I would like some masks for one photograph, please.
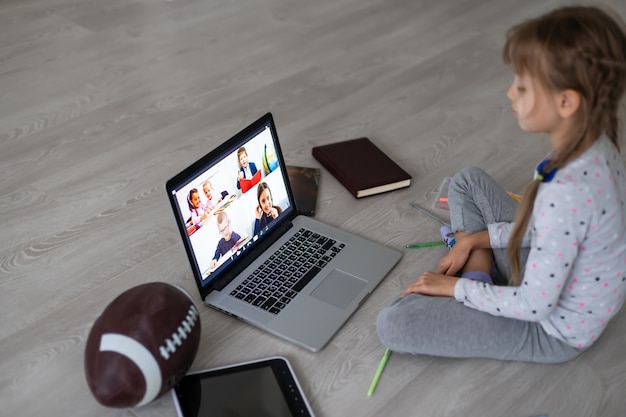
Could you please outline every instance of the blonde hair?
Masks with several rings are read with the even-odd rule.
[[[618,116],[619,102],[626,89],[626,37],[623,22],[611,17],[604,11],[595,7],[563,7],[515,26],[508,31],[503,52],[503,61],[513,69],[516,74],[527,74],[548,91],[555,92],[574,90],[580,95],[580,107],[575,115],[577,124],[566,147],[555,153],[545,167],[544,173],[563,167],[586,140],[595,140],[604,132],[619,149],[620,124]],[[520,285],[520,259],[519,254],[523,237],[527,229],[541,179],[541,177],[534,180],[528,185],[518,211],[508,249],[512,270],[511,284]]]

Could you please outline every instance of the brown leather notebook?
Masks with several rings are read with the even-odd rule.
[[[368,196],[390,191],[409,186],[412,177],[366,137],[313,147],[312,155],[343,185],[357,198]]]

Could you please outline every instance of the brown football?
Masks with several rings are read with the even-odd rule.
[[[198,311],[188,293],[180,288],[163,282],[154,282],[137,286],[124,292],[110,303],[94,323],[87,339],[84,362],[85,372],[88,385],[95,398],[104,406],[123,408],[145,405],[169,390],[186,374],[196,356],[201,332]]]

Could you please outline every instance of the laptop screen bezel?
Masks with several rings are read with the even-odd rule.
[[[229,139],[206,154],[166,182],[166,190],[174,215],[197,286],[203,299],[212,291],[222,289],[235,278],[256,259],[264,251],[291,227],[293,219],[298,215],[295,202],[272,114],[268,112]],[[259,133],[269,126],[276,157],[285,186],[288,205],[278,217],[272,223],[266,232],[256,238],[252,244],[238,255],[236,262],[230,262],[211,279],[207,280],[203,279],[201,270],[195,257],[192,243],[188,234],[185,222],[186,215],[182,213],[176,195],[178,191],[219,163],[227,155],[243,146]]]

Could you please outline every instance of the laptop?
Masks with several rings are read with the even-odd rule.
[[[298,213],[272,114],[268,113],[167,181],[166,189],[202,300],[209,306],[309,350],[319,352],[398,262],[401,252]],[[261,173],[257,183],[242,192],[240,180],[253,178]]]

